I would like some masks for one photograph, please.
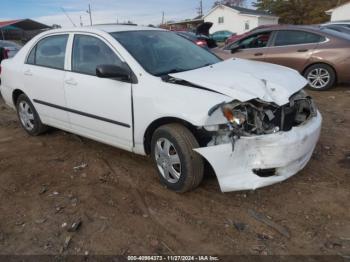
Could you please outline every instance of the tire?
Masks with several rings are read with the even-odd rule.
[[[305,71],[304,76],[309,82],[308,89],[313,90],[319,91],[323,91],[331,89],[336,83],[336,74],[333,68],[328,65],[324,64],[316,64],[311,66]]]
[[[47,131],[48,127],[44,125],[43,125],[37,112],[35,108],[28,97],[26,95],[22,94],[18,97],[16,103],[17,115],[19,119],[20,123],[22,127],[29,135],[33,136],[37,136]]]
[[[151,145],[151,154],[161,182],[163,184],[168,188],[178,193],[182,193],[190,191],[198,187],[203,180],[204,168],[204,163],[202,157],[193,150],[195,148],[199,148],[199,144],[193,134],[184,126],[180,124],[170,124],[159,127],[153,134]],[[167,151],[167,144],[169,148]]]

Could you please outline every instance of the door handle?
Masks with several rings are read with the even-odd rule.
[[[72,79],[65,80],[65,82],[67,85],[76,86],[78,84],[75,80],[71,78]]]
[[[32,76],[33,75],[31,71],[32,70],[26,70],[25,72],[24,70],[24,75],[28,76]]]
[[[299,49],[298,52],[306,52],[310,50],[307,49]]]
[[[263,56],[263,53],[255,53],[254,56]]]

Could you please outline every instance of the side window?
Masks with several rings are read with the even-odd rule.
[[[271,32],[263,32],[265,33],[256,34],[240,41],[240,46],[242,49],[257,48],[262,48],[266,47],[269,41],[271,34]]]
[[[316,43],[324,41],[325,38],[322,36],[308,32],[300,31],[296,31],[286,30],[284,31],[278,31],[276,37],[275,42],[275,46],[283,46],[294,45],[303,44]]]
[[[84,35],[75,35],[74,40],[73,46],[72,63],[72,72],[87,74],[92,75],[96,75],[96,69],[98,65],[117,65],[121,66],[122,62],[114,52],[104,42],[99,39],[95,37]]]
[[[28,58],[27,63],[29,63],[41,66],[58,69],[64,69],[65,58],[68,35],[59,35],[55,36],[51,36],[44,39],[40,41],[37,45],[32,51]]]

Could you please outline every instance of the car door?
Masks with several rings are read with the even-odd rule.
[[[247,59],[261,61],[265,61],[265,56],[267,52],[269,44],[270,44],[271,38],[272,33],[269,31],[265,31],[267,32],[262,32],[250,35],[240,40],[239,40],[231,45],[232,51],[232,56],[234,57]]]
[[[306,64],[311,57],[314,50],[320,42],[325,41],[325,37],[310,32],[298,30],[279,30],[274,33],[273,42],[266,55],[265,60],[267,62],[273,63],[289,67],[299,71],[300,72],[304,69]]]
[[[31,50],[22,71],[26,93],[31,98],[34,105],[40,116],[43,123],[64,129],[69,129],[70,127],[68,116],[68,113],[60,109],[61,108],[66,106],[63,82],[65,74],[65,66],[67,45],[69,34],[59,34],[45,37],[38,42]]]
[[[66,72],[64,84],[68,111],[72,128],[75,132],[84,136],[110,144],[130,151],[132,147],[132,87],[130,82],[125,82],[114,79],[100,78],[96,77],[96,67],[99,65],[117,65],[121,66],[124,63],[117,54],[113,47],[102,38],[95,35],[85,34],[75,34],[72,42],[70,70]]]

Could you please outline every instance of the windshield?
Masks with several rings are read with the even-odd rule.
[[[141,65],[149,73],[156,76],[161,76],[173,73],[187,71],[211,65],[222,61],[217,56],[175,33],[166,31],[129,31],[125,32],[118,32],[110,34],[125,47],[128,51]]]

